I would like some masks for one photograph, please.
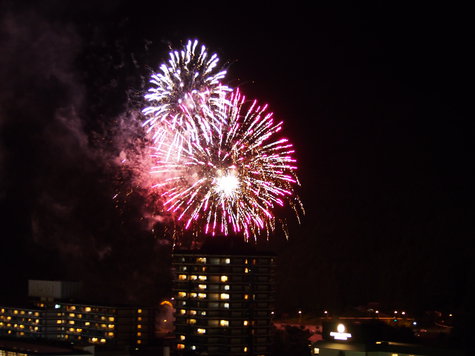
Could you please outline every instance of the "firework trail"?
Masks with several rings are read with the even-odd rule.
[[[160,65],[160,72],[152,74],[150,82],[153,86],[149,89],[145,97],[149,104],[142,112],[148,118],[144,123],[158,148],[166,141],[169,151],[166,156],[170,158],[172,151],[178,151],[178,156],[183,148],[190,149],[194,142],[204,139],[207,143],[211,143],[215,132],[219,133],[227,118],[221,115],[225,112],[223,106],[227,105],[226,96],[231,90],[220,82],[226,75],[226,70],[219,70],[218,65],[219,57],[215,54],[209,55],[205,45],[199,46],[197,40],[187,42],[182,50],[169,52],[169,61]],[[172,138],[167,137],[171,134]]]
[[[228,234],[232,232],[242,234],[247,239],[269,233],[275,229],[276,223],[272,210],[278,206],[291,205],[299,217],[299,209],[303,212],[299,198],[295,193],[295,186],[299,185],[296,173],[296,161],[293,157],[294,149],[287,139],[278,137],[283,123],[274,121],[273,114],[267,110],[267,105],[260,106],[257,101],[247,102],[245,97],[236,90],[225,99],[226,105],[216,105],[222,112],[214,114],[224,118],[219,130],[209,129],[206,135],[196,138],[188,147],[177,147],[173,137],[169,142],[163,141],[156,147],[153,156],[156,163],[151,172],[159,181],[153,186],[163,198],[163,207],[188,229],[206,234]]]

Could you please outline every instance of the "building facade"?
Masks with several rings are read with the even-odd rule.
[[[43,339],[60,340],[80,344],[103,345],[118,347],[129,346],[135,347],[147,345],[154,336],[154,310],[150,308],[125,306],[104,306],[92,304],[67,303],[59,301],[51,301],[37,300],[34,307],[20,307],[0,306],[0,337],[9,337],[29,339]]]
[[[275,256],[268,254],[246,253],[207,249],[195,251],[181,251],[173,254],[174,279],[174,292],[175,298],[177,351],[182,354],[211,355],[268,355],[271,341],[272,323],[272,313],[275,293],[274,288]]]

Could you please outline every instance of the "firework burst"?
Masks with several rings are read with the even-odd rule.
[[[296,174],[296,161],[293,157],[294,149],[287,139],[278,136],[282,128],[282,122],[276,122],[266,105],[260,106],[257,101],[247,102],[244,96],[235,90],[226,100],[226,104],[215,106],[222,111],[216,114],[226,119],[219,123],[220,127],[216,130],[209,128],[207,134],[196,138],[187,146],[177,147],[173,131],[168,135],[164,134],[160,145],[156,145],[154,156],[156,164],[152,171],[158,182],[153,186],[163,198],[163,207],[188,229],[206,234],[228,234],[232,232],[242,234],[247,239],[275,230],[276,220],[272,210],[278,206],[291,205],[297,214],[301,205],[294,188],[299,184]]]
[[[180,153],[183,148],[190,149],[194,142],[204,139],[209,144],[212,140],[215,133],[219,133],[226,120],[223,106],[227,105],[226,96],[231,90],[221,83],[227,72],[218,68],[219,57],[215,54],[209,55],[207,48],[203,45],[199,46],[198,40],[187,42],[182,50],[170,52],[168,62],[161,64],[159,72],[152,74],[150,82],[152,86],[144,97],[149,104],[143,111],[147,118],[144,125],[152,136],[155,143],[159,148],[166,140],[168,149],[167,158],[174,151]],[[172,140],[168,137],[172,132]]]

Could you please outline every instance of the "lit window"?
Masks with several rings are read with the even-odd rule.
[[[108,324],[108,328],[111,329],[115,328],[114,327],[114,324]]]
[[[103,338],[101,339],[100,340],[101,343],[105,343],[106,341],[107,340]]]
[[[249,268],[245,268],[244,271],[244,273],[249,273]]]
[[[197,331],[198,334],[205,334],[206,333],[206,329],[200,328],[198,328]]]
[[[190,278],[190,280],[196,280],[199,278],[195,275],[191,275]]]
[[[91,311],[91,307],[85,307],[84,310],[86,312],[90,312]]]
[[[225,309],[229,309],[229,303],[224,303],[224,305],[223,305]]]
[[[206,293],[199,293],[198,296],[201,300],[202,299],[206,298]]]
[[[186,339],[185,335],[180,335],[179,338],[182,342],[183,341]]]
[[[229,326],[229,321],[227,320],[220,320],[220,326],[227,327]]]
[[[182,315],[186,314],[186,310],[184,309],[180,309],[179,313]]]
[[[191,348],[192,350],[196,350],[196,346],[194,345],[192,345]]]
[[[196,262],[197,261],[199,263],[206,263],[206,261],[207,261],[205,257],[200,257],[202,258],[197,258]]]
[[[179,350],[185,349],[185,345],[183,344],[177,344],[177,349],[181,349]]]
[[[319,348],[315,347],[313,349],[313,354],[318,355],[320,354],[320,352]]]
[[[195,310],[190,310],[189,313],[191,315],[196,315],[197,313],[197,311]]]
[[[70,317],[75,317],[75,314],[74,313],[70,313],[69,316]]]
[[[230,262],[230,258],[226,258],[225,261],[226,264],[230,264],[231,260]]]
[[[221,282],[227,282],[228,280],[228,276],[226,276],[224,275],[220,277]]]
[[[57,324],[61,324],[62,322],[62,320],[57,320],[56,322]]]
[[[197,277],[200,279],[198,280],[202,281],[206,281],[207,280],[207,276],[201,275]]]
[[[224,288],[224,290],[230,290],[230,286],[229,285],[225,285]]]
[[[113,322],[114,321],[114,317],[109,317],[109,319],[108,317],[109,321]]]
[[[207,285],[205,284],[199,284],[198,287],[200,289],[206,289],[207,287]]]
[[[142,335],[142,333],[141,332],[137,332],[137,337],[141,337]]]
[[[71,320],[70,319],[69,324],[74,325],[75,323],[75,321]]]
[[[250,323],[246,320],[244,320],[243,323],[244,326],[248,326],[249,324]]]
[[[142,309],[138,309],[137,312],[137,313],[141,314],[142,313]]]
[[[201,311],[201,315],[204,316],[206,315],[206,311]]]
[[[137,344],[141,344],[142,342],[142,340],[137,340]]]
[[[137,317],[137,321],[142,321],[142,317],[138,316],[140,317]]]
[[[187,275],[182,274],[178,276],[178,279],[181,280],[186,280],[187,279]]]
[[[244,294],[244,300],[248,300],[249,299],[249,295],[248,294]]]
[[[97,342],[98,340],[98,338],[94,337],[92,338],[91,339],[92,342]]]
[[[196,324],[196,319],[188,319],[188,323],[192,325],[195,324]]]
[[[248,264],[248,259],[245,259],[244,263],[247,264]]]
[[[109,332],[108,331],[107,336],[112,337],[114,336],[114,332]]]
[[[228,300],[230,297],[231,296],[227,293],[221,293],[220,295],[220,299]]]
[[[137,329],[141,329],[142,327],[142,325],[141,324],[137,324]]]
[[[248,348],[246,345],[243,349],[243,352],[248,352]]]
[[[193,292],[191,293],[190,294],[191,299],[192,298],[196,298],[197,297],[197,293]]]
[[[178,297],[186,297],[187,295],[187,293],[182,291],[180,292],[178,292]]]

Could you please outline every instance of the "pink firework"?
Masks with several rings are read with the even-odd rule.
[[[153,177],[158,181],[153,187],[162,195],[164,209],[171,214],[188,229],[209,235],[234,233],[241,234],[247,239],[269,233],[275,229],[276,221],[273,211],[278,206],[290,205],[299,217],[302,206],[295,190],[299,183],[295,172],[297,168],[292,144],[287,139],[280,136],[283,123],[275,121],[272,113],[268,111],[267,105],[260,106],[257,101],[248,102],[239,91],[235,91],[227,98],[223,98],[226,104],[216,106],[221,112],[214,114],[224,118],[217,129],[209,128],[206,135],[201,135],[187,145],[177,147],[172,130],[164,134],[161,144],[156,146],[153,156],[156,163],[152,170]]]

